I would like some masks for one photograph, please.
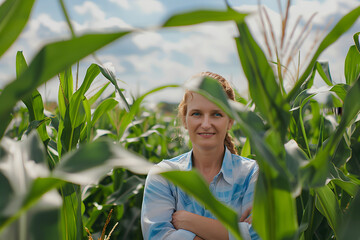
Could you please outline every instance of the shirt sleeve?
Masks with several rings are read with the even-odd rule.
[[[243,207],[243,211],[247,209],[249,207],[253,205],[254,193],[254,191],[255,187],[259,172],[259,168],[257,163],[253,169],[249,183],[249,184],[244,196],[242,205]],[[248,227],[250,238],[251,236],[251,240],[255,240],[260,239],[258,235],[254,230],[251,224],[250,225],[248,224],[249,227]]]
[[[256,166],[252,168],[248,177],[247,185],[248,185],[243,198],[242,203],[242,208],[241,213],[242,213],[247,209],[253,205],[254,191],[259,171],[258,165],[256,164],[254,165]],[[252,225],[245,222],[239,222],[238,225],[243,238],[244,239],[249,240],[247,239],[255,240],[260,239],[260,238],[253,228]],[[229,238],[229,239],[233,239],[233,235],[232,237],[230,233]]]
[[[148,175],[145,183],[144,194],[141,213],[141,224],[143,236],[145,240],[151,239],[178,240],[176,239],[192,240],[196,235],[189,231],[181,229],[177,230],[174,227],[171,222],[173,213],[175,212],[176,200],[174,192],[174,188],[172,189],[168,181],[167,181],[161,176],[155,173],[152,168]]]

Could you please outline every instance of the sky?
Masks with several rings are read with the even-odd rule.
[[[200,9],[225,9],[225,4],[223,0],[89,0],[64,0],[77,35],[93,32],[108,32],[126,30],[135,30],[136,32],[116,41],[95,53],[97,57],[103,65],[112,69],[119,80],[120,88],[126,89],[126,97],[138,96],[156,87],[168,84],[182,84],[194,75],[203,71],[215,72],[225,77],[245,98],[247,94],[247,82],[242,71],[234,39],[238,35],[233,22],[216,23],[212,22],[192,26],[161,29],[160,25],[173,14]],[[290,66],[295,67],[300,55],[300,62],[306,67],[306,61],[320,41],[345,14],[360,5],[359,0],[293,0],[289,11],[288,28],[285,37],[290,47],[306,35],[299,51],[289,52],[296,59]],[[71,38],[70,33],[65,21],[58,1],[36,0],[29,22],[18,39],[0,59],[0,89],[15,78],[15,57],[17,51],[22,51],[28,63],[45,43]],[[319,60],[329,62],[332,78],[335,83],[344,83],[345,79],[343,71],[345,58],[349,48],[353,43],[352,35],[360,30],[360,18],[350,30],[320,56]],[[258,0],[229,0],[230,5],[238,11],[251,13],[246,19],[253,35],[265,53],[267,48],[263,36],[263,28],[259,16]],[[278,0],[261,0],[262,5],[269,17],[278,46],[280,43],[281,19]],[[165,89],[149,97],[149,101],[163,101],[178,102],[183,94],[181,89]],[[58,79],[54,78],[38,89],[45,101],[56,101],[59,83]],[[87,68],[97,60],[90,56],[80,61],[79,81],[84,78]],[[100,74],[89,91],[88,96],[96,92],[106,81]],[[289,75],[287,86],[290,88],[297,70],[293,70],[292,75]],[[301,32],[311,17],[311,23],[305,32]],[[280,0],[283,12],[287,1]],[[293,34],[291,33],[294,26],[297,26]],[[268,31],[270,25],[265,21]],[[269,41],[271,41],[271,35],[267,34]],[[301,17],[297,25],[296,20]],[[112,87],[107,91],[114,91]]]

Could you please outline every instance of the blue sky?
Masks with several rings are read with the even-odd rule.
[[[122,29],[132,29],[141,30],[117,41],[97,52],[98,57],[102,63],[114,69],[116,76],[126,83],[119,82],[120,87],[127,89],[127,95],[138,95],[158,86],[166,84],[181,84],[193,75],[202,71],[212,71],[220,74],[227,78],[245,97],[247,93],[247,83],[242,72],[240,63],[236,54],[236,47],[233,38],[237,34],[233,23],[208,23],[192,26],[167,29],[160,29],[156,28],[174,13],[206,8],[221,9],[225,7],[224,0],[89,0],[65,0],[66,5],[76,33],[81,34],[88,32],[118,31]],[[32,13],[30,21],[17,41],[5,54],[0,60],[0,88],[4,87],[15,76],[15,55],[18,50],[22,50],[28,62],[45,43],[70,37],[69,32],[64,20],[58,1],[37,0]],[[293,0],[290,11],[289,26],[293,26],[299,15],[303,17],[289,43],[296,41],[307,19],[316,13],[309,33],[300,50],[301,59],[305,61],[308,50],[314,48],[313,44],[317,32],[321,33],[328,32],[341,17],[352,9],[360,5],[358,0],[328,0]],[[344,60],[349,47],[353,44],[352,35],[360,30],[360,20],[338,41],[334,44],[320,56],[320,60],[329,61],[331,73],[334,81],[338,83],[344,82],[343,69]],[[233,0],[229,3],[238,10],[253,13],[247,20],[255,37],[265,51],[265,47],[257,12],[257,0]],[[268,13],[275,30],[280,29],[278,0],[263,0]],[[53,79],[39,89],[46,100],[55,100],[58,89],[58,79]],[[151,100],[166,100],[176,102],[181,98],[181,90],[165,90],[149,98]],[[83,79],[86,69],[95,61],[91,56],[80,62],[79,80]],[[93,89],[102,85],[105,81],[100,75],[94,84]],[[289,79],[289,85],[294,83]],[[287,36],[291,35],[288,30]]]

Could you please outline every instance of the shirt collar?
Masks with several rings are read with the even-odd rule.
[[[233,184],[233,169],[232,154],[225,145],[225,152],[221,168],[218,175],[221,175],[227,183],[232,184]],[[191,170],[192,168],[192,154],[193,150],[192,150],[190,151],[189,151],[185,159],[186,159],[183,163],[183,169],[187,171]]]
[[[230,184],[233,184],[233,168],[232,153],[229,151],[227,147],[225,147],[225,152],[221,169],[219,173],[220,175],[221,173],[223,177],[226,182]]]

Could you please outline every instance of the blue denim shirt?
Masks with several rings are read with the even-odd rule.
[[[209,218],[215,219],[211,212],[206,209],[193,198],[188,195],[180,188],[174,185],[160,175],[156,174],[158,167],[163,170],[179,170],[188,171],[192,169],[192,150],[169,160],[162,160],[157,166],[150,170],[146,180],[144,194],[141,216],[141,222],[143,235],[144,239],[185,239],[193,239],[196,235],[189,231],[182,229],[176,230],[171,222],[173,213],[178,210],[185,210]],[[239,217],[246,209],[252,205],[255,184],[258,173],[258,167],[255,161],[233,154],[226,148],[221,169],[209,186],[210,190],[218,200],[231,207],[237,212]],[[238,223],[243,237],[254,239],[259,238],[250,225],[244,222]],[[230,240],[233,237],[229,235]]]

